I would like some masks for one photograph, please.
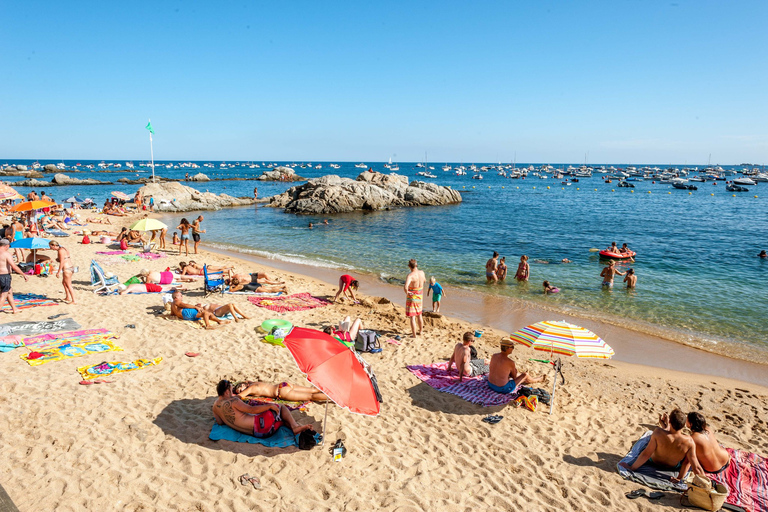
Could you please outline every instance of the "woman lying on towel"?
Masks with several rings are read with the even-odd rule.
[[[251,291],[259,293],[275,293],[279,292],[288,293],[287,288],[284,283],[277,283],[267,279],[265,274],[253,273],[249,275],[236,274],[230,279],[226,279],[225,282],[229,287],[229,292],[247,291]],[[261,274],[265,276],[264,278],[260,278]]]
[[[184,289],[182,285],[178,284],[161,285],[150,283],[140,284],[120,285],[121,288],[120,295],[131,294],[152,293],[171,292],[177,289]]]
[[[204,271],[202,266],[199,266],[196,262],[191,260],[187,263],[183,261],[179,262],[180,275],[200,276],[204,276]],[[207,272],[224,272],[234,268],[233,267],[215,266],[207,265]]]
[[[326,395],[313,387],[296,386],[285,382],[278,384],[274,384],[256,381],[244,381],[236,384],[233,391],[238,396],[242,399],[246,399],[248,396],[265,397],[300,402],[308,401],[323,402],[328,400]]]
[[[142,269],[140,272],[138,277],[146,283],[165,285],[174,283],[176,276],[172,272],[168,271],[159,272],[159,271],[150,271],[147,269]],[[190,278],[178,276],[178,281],[190,282],[194,281]]]

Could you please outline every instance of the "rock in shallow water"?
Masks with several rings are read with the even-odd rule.
[[[244,206],[254,204],[252,199],[237,198],[224,194],[218,195],[208,192],[201,192],[193,188],[185,186],[177,182],[169,182],[165,183],[149,183],[139,189],[144,197],[153,196],[155,200],[155,210],[173,212],[203,210],[218,210],[225,207]]]

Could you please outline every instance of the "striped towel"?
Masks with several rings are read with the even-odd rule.
[[[439,389],[439,391],[452,394],[470,402],[485,406],[483,407],[504,405],[513,400],[517,395],[516,393],[510,394],[503,394],[497,393],[488,387],[487,379],[483,376],[476,380],[467,380]]]
[[[729,495],[726,502],[753,512],[768,512],[768,459],[756,454],[745,451],[726,448],[731,456],[731,461],[727,469],[719,474],[707,474],[711,479],[724,485],[729,489]]]
[[[445,387],[450,386],[459,382],[459,378],[458,371],[454,368],[450,374],[446,373],[447,362],[422,365],[412,365],[405,367],[418,378],[423,381],[431,387],[440,390]],[[464,381],[481,380],[483,376],[471,377],[464,376]]]

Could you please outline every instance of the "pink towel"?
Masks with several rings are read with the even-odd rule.
[[[418,378],[426,383],[431,387],[438,389],[446,387],[459,382],[459,376],[455,366],[449,375],[446,371],[448,362],[446,362],[423,365],[415,365],[407,366],[407,369]],[[482,376],[474,377],[469,377],[465,376],[463,381],[474,380],[481,380]]]
[[[768,459],[754,453],[726,448],[731,456],[731,460],[727,469],[719,474],[707,474],[711,479],[725,485],[729,490],[729,495],[726,502],[753,512],[768,512]]]

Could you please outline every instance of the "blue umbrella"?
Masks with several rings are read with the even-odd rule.
[[[12,242],[10,245],[11,248],[28,249],[32,250],[33,256],[33,264],[36,264],[36,249],[46,249],[51,248],[49,244],[50,240],[44,238],[38,237],[30,237],[28,238],[23,238],[19,240]]]

